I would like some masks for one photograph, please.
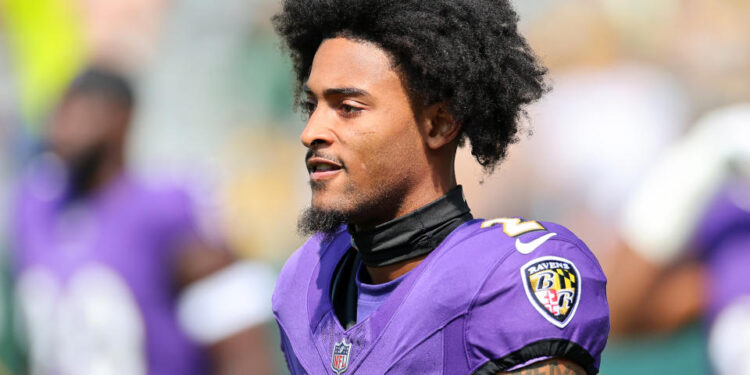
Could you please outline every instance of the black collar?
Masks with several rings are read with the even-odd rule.
[[[351,236],[351,246],[358,251],[364,264],[371,267],[379,267],[418,257],[432,251],[455,229],[462,224],[473,219],[463,195],[462,187],[459,185],[444,196],[413,212],[365,231],[355,231],[352,225],[347,228]]]

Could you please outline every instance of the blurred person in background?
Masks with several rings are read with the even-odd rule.
[[[50,150],[29,167],[21,182],[10,225],[16,296],[28,350],[30,374],[266,374],[271,372],[266,333],[262,324],[270,318],[269,298],[273,282],[272,272],[257,264],[237,261],[231,254],[208,242],[199,232],[189,197],[182,189],[146,183],[129,173],[124,162],[126,141],[136,99],[127,80],[113,71],[94,67],[80,74],[72,83],[53,114],[46,136]]]
[[[708,329],[708,354],[717,374],[750,374],[750,285],[747,281],[747,274],[750,269],[750,104],[742,104],[716,110],[706,115],[655,164],[652,170],[632,196],[625,209],[622,230],[624,241],[616,256],[617,267],[610,274],[610,290],[613,331],[626,334],[642,332],[670,332],[699,317],[703,317]]]

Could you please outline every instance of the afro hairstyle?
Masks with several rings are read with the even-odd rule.
[[[295,102],[299,103],[302,86],[309,76],[314,56],[323,40],[339,36],[373,43],[388,53],[395,68],[401,73],[411,100],[421,105],[445,102],[450,113],[461,126],[460,145],[469,139],[472,154],[489,174],[505,156],[508,145],[517,141],[519,119],[525,114],[524,106],[540,98],[547,90],[545,79],[546,69],[539,61],[517,28],[518,16],[506,0],[284,0],[281,11],[271,19],[291,57],[296,78]]]

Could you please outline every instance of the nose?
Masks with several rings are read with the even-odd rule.
[[[311,115],[301,135],[301,141],[306,147],[311,149],[317,147],[322,147],[320,146],[331,144],[333,140],[333,134],[331,128],[327,124],[321,110],[316,110]]]

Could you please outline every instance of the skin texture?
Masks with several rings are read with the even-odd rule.
[[[576,375],[585,375],[586,373],[581,367],[574,363],[563,359],[551,359],[536,363],[515,371],[498,373],[501,375]]]
[[[47,141],[51,149],[74,174],[76,170],[86,170],[78,188],[80,197],[84,199],[102,189],[125,170],[124,153],[131,114],[130,108],[110,99],[87,92],[73,92],[66,95],[54,115],[47,134]],[[241,374],[273,374],[271,356],[268,346],[268,336],[266,326],[248,327],[248,328],[206,348],[214,364],[214,374],[226,375]],[[216,249],[200,241],[188,241],[181,250],[173,271],[176,285],[181,289],[231,264],[236,260],[229,252]]]
[[[320,179],[311,172],[312,206],[319,209],[345,211],[357,229],[365,229],[407,214],[444,195],[456,185],[453,165],[460,127],[450,116],[442,103],[415,109],[412,105],[399,73],[394,67],[388,54],[374,44],[340,37],[324,40],[314,57],[311,73],[304,89],[306,96],[303,105],[310,117],[300,139],[309,150],[308,168],[322,159],[334,162],[341,169]],[[391,266],[386,270],[367,267],[373,280],[382,282],[394,279],[417,265],[413,260]]]

